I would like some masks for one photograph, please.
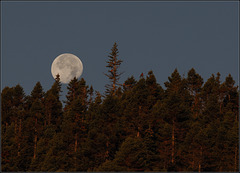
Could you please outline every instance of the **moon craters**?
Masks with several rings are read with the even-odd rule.
[[[53,61],[51,69],[52,75],[55,78],[58,73],[60,76],[60,82],[65,83],[69,83],[71,79],[75,78],[73,77],[79,78],[81,75],[83,70],[83,66],[81,61],[78,57],[74,55],[69,53],[64,53],[66,54],[62,54],[55,58],[55,60]]]

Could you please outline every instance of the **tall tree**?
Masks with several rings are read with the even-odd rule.
[[[105,66],[109,69],[107,74],[105,74],[109,79],[111,83],[111,84],[106,85],[107,90],[106,93],[110,94],[110,93],[114,95],[117,89],[117,85],[119,85],[119,83],[118,82],[122,73],[119,73],[119,68],[122,62],[122,60],[118,59],[119,53],[117,46],[118,47],[117,43],[115,42],[111,50],[112,51],[108,57],[109,57],[108,61],[107,62],[107,66]]]
[[[159,100],[163,99],[164,91],[162,87],[157,83],[156,78],[153,72],[154,71],[149,71],[146,79],[146,84],[149,91],[149,95],[148,99],[149,109],[151,109],[155,103],[156,103],[158,99]]]
[[[63,122],[61,128],[62,135],[67,139],[66,145],[66,149],[69,154],[74,157],[74,170],[76,171],[78,168],[78,158],[77,156],[79,152],[77,151],[81,149],[80,147],[80,143],[85,137],[86,139],[86,113],[88,105],[88,99],[87,101],[88,93],[88,86],[86,86],[86,82],[83,78],[79,81],[75,78],[70,81],[68,87],[67,87],[69,91],[68,90],[66,105],[64,111],[63,118]]]
[[[32,100],[35,101],[33,100],[38,99],[40,101],[41,100],[42,102],[45,93],[44,92],[42,86],[40,82],[37,82],[33,89],[31,93]]]
[[[75,76],[69,83],[67,87],[68,91],[67,96],[66,94],[67,101],[65,101],[66,104],[65,109],[67,109],[67,107],[71,105],[71,104],[79,95],[80,89],[79,82]]]
[[[50,124],[56,125],[57,129],[59,130],[61,122],[62,114],[62,104],[60,100],[59,101],[60,97],[61,89],[60,77],[58,74],[55,79],[55,81],[52,86],[50,90],[47,91],[45,96],[44,99],[45,110],[46,122],[47,125],[52,125]]]
[[[203,82],[203,78],[198,74],[196,72],[194,68],[193,68],[188,72],[187,81],[187,86],[193,99],[192,100],[192,105],[191,109],[192,113],[193,114],[195,118],[197,118],[200,112],[201,108],[201,104],[200,95],[202,87]]]
[[[220,103],[219,93],[220,87],[219,78],[219,74],[218,77],[215,77],[215,75],[212,75],[206,82],[203,87],[201,93],[201,97],[203,106],[202,111],[203,117],[202,115],[201,120],[205,122],[204,124],[208,125],[208,122],[211,122],[218,118],[220,118]]]
[[[149,93],[146,83],[146,82],[145,78],[141,78],[134,86],[131,90],[126,91],[121,102],[122,102],[121,106],[122,106],[123,121],[125,121],[124,125],[126,130],[127,135],[135,135],[139,137],[141,136],[148,127],[149,123],[148,118],[148,113],[149,113],[147,100]]]
[[[2,128],[3,132],[9,132],[9,127],[12,131],[12,127],[14,126],[14,132],[8,137],[13,139],[10,142],[8,138],[4,138],[8,136],[3,135],[3,145],[2,147],[4,148],[5,152],[9,153],[8,149],[12,147],[13,147],[13,151],[11,151],[12,156],[12,159],[10,160],[9,155],[5,155],[2,157],[7,157],[2,160],[6,160],[10,161],[14,162],[9,164],[12,165],[12,168],[6,170],[14,169],[12,170],[15,171],[22,167],[25,169],[25,166],[23,162],[22,163],[21,154],[22,154],[21,150],[23,139],[22,131],[23,127],[23,123],[25,112],[24,106],[25,102],[25,94],[23,88],[19,84],[12,88],[5,88],[2,93],[2,100],[7,103],[2,104],[3,121],[4,125]],[[9,143],[5,143],[4,140],[9,141]]]
[[[172,144],[171,151],[171,161],[172,165],[176,165],[176,161],[181,161],[181,159],[176,159],[181,157],[181,155],[175,151],[179,150],[178,149],[181,142],[182,143],[184,139],[186,131],[187,131],[188,127],[186,122],[190,119],[190,114],[189,110],[190,106],[189,100],[190,96],[189,93],[186,88],[186,80],[181,78],[180,74],[178,72],[176,68],[169,78],[169,82],[165,82],[166,90],[166,95],[165,99],[163,103],[166,111],[165,114],[165,121],[169,123],[172,127],[172,131],[171,140]]]
[[[41,132],[42,134],[44,124],[43,123],[44,119],[43,114],[43,105],[39,100],[35,100],[32,105],[31,108],[31,114],[34,118],[33,117],[34,121],[34,130],[33,128],[34,132],[34,152],[33,159],[37,158],[36,157],[37,148],[37,144],[39,137],[40,135],[41,137]]]

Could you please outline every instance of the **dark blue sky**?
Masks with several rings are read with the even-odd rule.
[[[87,2],[2,2],[2,89],[6,86],[12,87],[19,83],[24,88],[26,95],[30,93],[37,81],[41,82],[45,91],[49,90],[54,81],[51,72],[51,64],[58,55],[64,53],[73,53],[82,60],[84,68],[82,77],[97,90],[103,93],[108,79],[104,75],[107,57],[115,41],[119,44],[120,57],[123,61],[120,70],[125,72],[122,76],[121,83],[132,75],[137,79],[142,72],[146,75],[149,70],[153,70],[158,82],[163,86],[176,67],[181,75],[186,74],[193,66],[204,79],[204,83],[214,73],[221,72],[223,82],[226,76],[230,73],[237,82],[238,76],[238,2],[232,2]],[[67,85],[63,84],[63,95],[65,95]]]

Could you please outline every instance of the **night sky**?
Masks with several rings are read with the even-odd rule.
[[[213,74],[220,72],[222,82],[230,72],[236,82],[238,82],[238,30],[238,17],[239,13],[238,2],[2,2],[2,89],[6,86],[11,87],[20,84],[24,89],[26,94],[30,94],[37,81],[40,81],[45,91],[51,88],[54,80],[51,74],[51,64],[56,57],[63,53],[71,53],[79,57],[83,63],[84,68],[82,76],[86,81],[88,85],[93,85],[94,89],[103,93],[108,80],[104,74],[107,70],[106,65],[107,57],[115,41],[119,44],[119,58],[123,60],[120,71],[125,71],[119,82],[123,82],[132,75],[138,80],[141,73],[147,74],[152,69],[158,81],[162,87],[176,67],[181,74],[187,76],[187,72],[193,67],[204,79],[204,83]],[[66,84],[62,84],[63,95],[67,93]]]

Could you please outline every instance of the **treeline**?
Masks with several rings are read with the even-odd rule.
[[[61,85],[59,76],[57,76],[52,86],[48,91],[44,92],[40,82],[37,82],[30,95],[25,96],[23,88],[19,85],[4,88],[1,93],[2,137],[2,171],[57,171],[61,172],[72,171],[180,171],[214,171],[223,172],[227,171],[238,172],[239,158],[238,144],[239,140],[238,136],[239,120],[238,114],[239,106],[238,101],[239,97],[238,88],[230,74],[222,83],[220,79],[220,73],[213,75],[204,83],[202,77],[192,68],[188,73],[187,77],[182,77],[176,69],[165,83],[165,90],[158,84],[152,71],[148,72],[147,76],[141,75],[137,81],[132,75],[122,84],[118,83],[121,73],[117,72],[122,61],[118,59],[118,45],[114,44],[107,63],[108,71],[106,75],[111,81],[106,87],[106,93],[102,95],[88,86],[83,78],[79,80],[75,78],[71,80],[67,87],[68,91],[64,107],[59,99],[61,92]]]

